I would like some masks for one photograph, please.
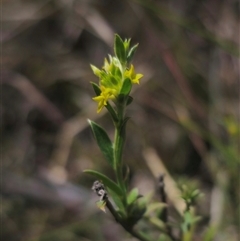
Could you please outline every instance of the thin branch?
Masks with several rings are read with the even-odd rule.
[[[167,196],[165,191],[165,187],[164,178],[165,174],[161,174],[159,177],[158,182],[158,189],[160,196],[162,202],[166,204],[167,204]],[[172,240],[176,240],[172,233],[172,230],[168,223],[168,206],[166,205],[162,212],[159,216],[160,219],[166,224],[167,232],[167,233]]]
[[[114,217],[117,222],[129,233],[134,237],[140,240],[141,241],[151,241],[146,235],[139,231],[138,231],[132,227],[129,227],[125,222],[119,215],[114,208],[111,202],[107,199],[106,201],[106,205],[109,210]]]
[[[158,185],[158,189],[160,196],[162,202],[167,204],[167,200],[165,190],[164,178],[164,174],[162,174],[159,176]],[[168,220],[168,212],[167,208],[164,208],[164,209],[160,216],[161,216],[161,219],[166,223]]]

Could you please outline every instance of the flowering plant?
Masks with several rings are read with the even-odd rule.
[[[103,67],[100,69],[93,65],[91,65],[92,72],[99,78],[99,84],[91,83],[96,95],[93,99],[98,103],[97,112],[99,113],[105,107],[112,118],[115,129],[114,141],[112,141],[105,130],[93,121],[88,120],[99,147],[115,174],[115,180],[113,180],[102,173],[94,170],[85,170],[85,173],[91,174],[98,179],[94,183],[92,188],[100,198],[97,204],[98,208],[105,212],[106,206],[118,223],[128,232],[133,236],[142,241],[159,240],[180,240],[173,236],[167,218],[166,211],[166,198],[161,198],[163,203],[157,202],[150,202],[150,196],[143,197],[136,188],[129,190],[128,183],[128,173],[123,174],[123,164],[122,155],[125,139],[126,125],[129,119],[125,114],[126,107],[132,102],[133,98],[130,95],[133,84],[138,84],[143,75],[135,72],[135,69],[131,61],[138,46],[137,44],[130,48],[131,39],[122,40],[120,36],[116,34],[114,44],[114,56],[109,55],[109,58],[104,60]],[[184,240],[189,240],[189,228],[196,220],[191,214],[190,207],[193,203],[191,194],[184,198],[188,201],[187,209],[183,218],[182,225],[184,233],[188,235]],[[152,238],[147,234],[142,231],[138,224],[140,220],[146,220],[156,228],[161,230],[161,234]],[[162,176],[160,192],[163,197],[165,197],[165,192]],[[110,196],[114,202],[114,206],[109,199]],[[198,194],[196,192],[195,199]]]
[[[99,208],[105,211],[105,205],[108,208],[118,222],[130,233],[141,240],[149,240],[140,231],[136,231],[133,227],[142,216],[146,210],[146,200],[140,196],[136,188],[132,190],[128,193],[128,187],[123,174],[122,152],[125,140],[125,131],[127,122],[129,118],[125,116],[125,112],[126,108],[133,100],[130,94],[133,84],[138,84],[143,75],[135,72],[135,67],[130,63],[139,44],[137,44],[130,48],[131,39],[122,40],[120,36],[115,34],[114,49],[115,56],[109,55],[109,58],[104,60],[103,67],[100,69],[93,65],[91,65],[92,71],[99,79],[99,84],[91,83],[96,95],[97,96],[92,99],[98,103],[97,113],[99,113],[105,107],[111,116],[115,127],[115,135],[113,143],[104,129],[94,122],[89,120],[90,125],[99,146],[103,154],[110,165],[113,169],[116,177],[116,181],[112,180],[108,177],[101,173],[93,170],[85,170],[85,172],[94,175],[99,181],[94,182],[93,189],[100,197],[98,204]],[[108,198],[107,191],[109,193],[114,201],[116,208],[114,208]]]

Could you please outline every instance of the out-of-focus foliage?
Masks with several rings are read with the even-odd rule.
[[[89,64],[100,66],[104,57],[111,51],[115,32],[125,38],[131,38],[133,43],[140,43],[134,62],[137,71],[144,74],[141,85],[133,89],[134,101],[129,110],[131,119],[128,124],[129,131],[125,148],[124,157],[130,168],[130,183],[134,186],[138,186],[140,193],[146,194],[150,189],[154,190],[155,181],[145,162],[143,151],[149,147],[154,148],[161,157],[162,162],[176,182],[184,176],[190,183],[196,180],[199,184],[198,188],[205,194],[198,203],[201,220],[194,241],[211,240],[213,235],[216,241],[237,240],[238,234],[239,192],[239,35],[238,27],[239,19],[239,2],[234,0],[210,1],[106,0],[2,0],[2,42],[1,123],[2,207],[1,211],[2,223],[2,239],[12,241],[127,240],[126,235],[111,218],[106,218],[104,213],[99,213],[95,206],[95,201],[90,189],[93,179],[82,173],[84,169],[93,168],[112,175],[92,137],[86,118],[97,120],[111,133],[109,118],[102,112],[96,115],[96,106],[91,100],[93,92],[89,82],[95,80]]]

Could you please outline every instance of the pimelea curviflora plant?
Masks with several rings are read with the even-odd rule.
[[[114,140],[112,141],[105,130],[93,121],[88,120],[99,147],[115,174],[115,180],[111,179],[102,173],[92,170],[85,170],[85,173],[93,175],[98,179],[93,184],[92,188],[100,198],[96,205],[105,212],[107,208],[122,227],[133,236],[143,241],[150,241],[179,240],[172,235],[171,228],[168,223],[167,216],[163,211],[166,207],[166,201],[160,202],[153,202],[149,196],[143,197],[136,188],[129,190],[127,173],[123,173],[123,164],[122,156],[125,139],[126,125],[129,119],[125,114],[127,106],[132,103],[133,98],[130,96],[133,84],[138,84],[143,75],[135,72],[135,69],[131,62],[138,45],[130,46],[131,39],[122,40],[120,36],[116,34],[114,44],[114,56],[109,55],[104,61],[103,67],[101,69],[91,65],[92,71],[99,79],[99,84],[91,83],[96,95],[93,99],[98,105],[97,110],[98,114],[104,108],[106,108],[112,119],[115,130]],[[186,231],[190,230],[191,225],[191,221],[188,214],[188,222],[184,227]],[[160,193],[165,197],[164,185],[161,185]],[[114,204],[109,200],[109,196],[113,200]],[[138,225],[140,220],[145,223]],[[183,218],[182,223],[185,224],[185,219]],[[163,182],[163,177],[160,181]],[[193,204],[189,201],[188,203]]]

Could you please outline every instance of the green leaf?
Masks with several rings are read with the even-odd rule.
[[[98,180],[102,181],[104,185],[115,193],[120,197],[124,194],[123,193],[122,191],[116,183],[112,180],[103,174],[99,172],[93,170],[87,169],[83,171],[85,172],[83,173],[85,173],[95,176]]]
[[[132,103],[133,99],[131,96],[128,96],[126,103],[126,105],[130,105]]]
[[[117,98],[118,103],[124,104],[125,100],[125,98],[126,96],[122,94],[119,94]]]
[[[162,221],[159,219],[155,217],[151,217],[149,220],[152,224],[159,228],[161,231],[165,231],[166,233],[166,224]]]
[[[107,105],[105,106],[110,114],[115,124],[116,123],[118,122],[118,118],[116,113],[113,107],[107,102]]]
[[[100,87],[95,83],[93,82],[91,82],[91,84],[93,88],[96,95],[97,96],[99,96],[101,93]]]
[[[117,211],[122,214],[120,215],[124,217],[125,216],[126,216],[125,210],[122,200],[119,195],[118,195],[113,191],[109,188],[108,191],[111,197],[116,205],[118,209]]]
[[[130,45],[131,39],[125,39],[123,43],[124,43],[124,45],[126,53],[128,53],[128,52]]]
[[[130,169],[128,165],[125,165],[125,169],[126,169],[124,172],[124,181],[126,184],[127,185],[128,185],[130,177]]]
[[[115,34],[114,49],[115,54],[120,61],[120,62],[124,64],[126,61],[126,56],[125,49],[123,41],[119,35]]]
[[[191,228],[192,225],[196,223],[200,220],[201,220],[201,217],[199,216],[194,216],[194,214],[192,212],[188,211],[185,212],[183,218],[184,216],[183,224],[182,222],[181,227],[184,233],[188,232]]]
[[[94,74],[99,77],[101,76],[101,70],[96,67],[97,66],[91,65],[90,66]]]
[[[138,205],[133,205],[129,211],[129,215],[128,222],[130,226],[132,226],[136,224],[143,216],[146,210],[146,207],[141,207]]]
[[[123,83],[120,93],[121,94],[126,96],[130,93],[132,86],[131,80],[128,78],[126,78]]]
[[[154,203],[148,204],[147,207],[146,215],[151,215],[149,214],[154,213],[158,212],[158,213],[162,211],[163,209],[167,207],[167,204],[166,203],[156,202]]]
[[[112,68],[112,72],[111,72],[114,77],[117,81],[117,84],[122,81],[122,73],[119,67],[118,66],[114,66],[114,68]]]
[[[128,194],[127,199],[127,204],[130,205],[135,202],[138,197],[139,193],[139,192],[137,188],[133,188],[135,189],[132,189],[130,193]]]
[[[200,191],[197,189],[195,189],[191,194],[191,198],[193,198],[193,199],[198,197],[200,195]]]
[[[133,46],[130,50],[127,55],[127,63],[129,64],[131,61],[137,49],[138,45],[139,44],[137,44]]]
[[[98,144],[99,147],[110,165],[113,167],[113,148],[112,143],[110,139],[104,129],[98,125],[94,122],[90,120],[88,120],[89,123],[91,127]]]
[[[145,208],[147,206],[148,198],[147,196],[143,196],[138,199],[138,204],[139,208]]]

